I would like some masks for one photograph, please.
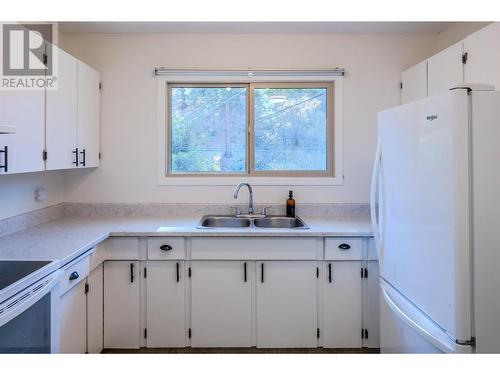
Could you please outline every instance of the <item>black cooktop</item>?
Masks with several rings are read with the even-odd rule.
[[[50,261],[31,261],[11,260],[6,261],[0,261],[0,290],[5,288],[50,263]]]

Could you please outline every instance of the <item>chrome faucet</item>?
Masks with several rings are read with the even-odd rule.
[[[237,185],[237,186],[234,193],[234,199],[237,199],[239,191],[242,186],[246,186],[248,188],[249,192],[248,215],[253,215],[254,211],[253,204],[253,192],[251,187],[249,183],[245,182],[242,182]]]

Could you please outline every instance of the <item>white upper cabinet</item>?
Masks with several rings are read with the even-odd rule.
[[[0,91],[0,125],[16,126],[16,134],[0,134],[0,174],[31,172],[82,167],[97,167],[99,163],[99,134],[100,130],[99,115],[99,73],[92,68],[55,46],[53,50],[57,55],[57,67],[54,73],[57,80],[57,88],[43,91]],[[46,162],[44,158],[44,151],[46,151]]]
[[[496,90],[500,89],[500,23],[494,23],[472,34],[465,39],[464,44],[464,50],[467,54],[467,60],[465,65],[464,78],[465,83],[478,84],[489,84],[494,85]]]
[[[77,60],[66,52],[54,46],[55,53],[58,53],[58,86],[56,90],[48,90],[46,97],[46,148],[48,153],[46,166],[48,170],[73,168],[76,166],[77,128]]]
[[[402,72],[402,104],[405,104],[415,100],[421,99],[427,97],[427,61],[424,61]]]
[[[8,91],[0,90],[0,124],[5,125],[16,126],[16,134],[0,134],[0,174],[6,174],[41,171],[44,170],[44,164],[43,155],[45,140],[44,116],[45,116],[45,91]]]
[[[79,166],[84,167],[98,167],[99,163],[99,144],[100,140],[99,127],[99,73],[95,70],[87,65],[79,61],[77,65],[77,99],[77,137],[79,157]]]
[[[463,47],[463,43],[460,42],[442,51],[428,59],[428,96],[430,96],[444,92],[457,85],[463,84],[464,80],[463,79],[464,69],[462,61]]]

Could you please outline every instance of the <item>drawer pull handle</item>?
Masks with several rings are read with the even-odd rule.
[[[134,263],[131,263],[130,266],[130,282],[132,283],[134,282],[135,274],[135,267]]]
[[[348,244],[344,243],[342,245],[341,243],[338,247],[340,248],[338,249],[344,250],[348,250],[352,247]]]
[[[246,284],[247,280],[247,264],[248,263],[244,262],[244,281]]]
[[[330,284],[332,281],[332,266],[330,262],[328,265],[328,278]]]
[[[176,282],[178,283],[180,280],[179,266],[179,262],[177,262],[176,265]]]
[[[71,273],[69,277],[69,279],[70,281],[75,280],[79,278],[79,275],[77,271],[75,271]]]
[[[168,245],[164,244],[166,245],[161,245],[160,248],[162,251],[171,251],[173,249],[172,246]]]

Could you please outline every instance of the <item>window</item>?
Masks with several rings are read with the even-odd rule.
[[[170,176],[228,176],[306,176],[333,177],[333,82],[259,83],[200,84],[186,83],[167,84],[167,173]]]

